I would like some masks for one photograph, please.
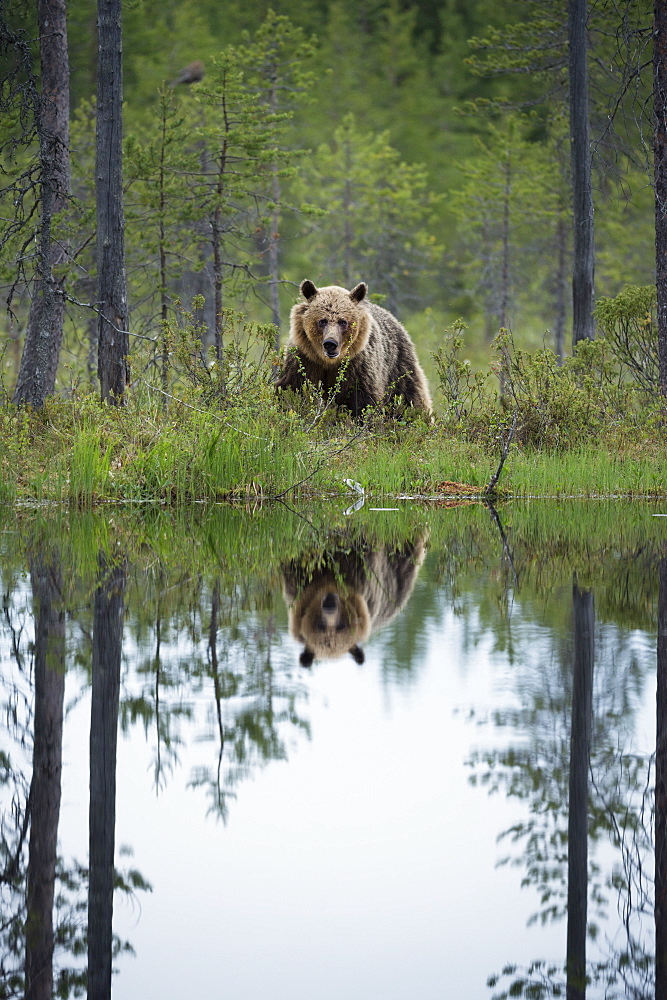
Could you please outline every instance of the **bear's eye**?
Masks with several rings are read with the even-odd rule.
[[[338,324],[341,330],[345,330],[348,325],[348,321],[343,318],[338,319]]]
[[[326,318],[323,318],[318,321],[318,327],[321,329],[325,329],[327,325],[328,322]]]

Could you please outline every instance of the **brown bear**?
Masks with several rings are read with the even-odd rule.
[[[352,549],[336,549],[328,553],[324,563],[319,569],[312,570],[312,559],[307,552],[302,559],[283,565],[283,592],[289,611],[290,632],[297,641],[305,643],[299,659],[302,666],[310,667],[315,658],[334,658],[349,653],[357,663],[363,663],[365,658],[361,644],[374,632],[393,619],[407,603],[426,552],[427,533],[420,533],[414,539],[396,547],[382,546],[375,548],[363,542]]]
[[[432,406],[427,383],[412,342],[406,330],[390,312],[366,300],[367,285],[362,281],[350,291],[338,286],[328,286],[318,289],[310,280],[304,280],[299,288],[306,301],[296,305],[291,309],[289,345],[282,372],[276,384],[278,389],[300,390],[306,380],[320,387],[324,398],[329,399],[332,393],[335,405],[347,407],[356,418],[366,407],[390,405],[400,410],[406,405],[430,413]]]

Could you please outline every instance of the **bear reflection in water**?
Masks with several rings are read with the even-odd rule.
[[[350,551],[336,550],[325,553],[315,569],[313,555],[306,555],[283,566],[283,592],[289,611],[289,624],[291,635],[305,646],[299,658],[302,666],[309,667],[315,658],[335,658],[349,652],[358,664],[364,663],[365,655],[361,646],[371,634],[394,618],[408,601],[425,554],[426,535],[421,535],[396,547],[384,546],[373,548],[362,543]]]

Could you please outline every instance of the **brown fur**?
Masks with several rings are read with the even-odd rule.
[[[428,386],[409,335],[396,318],[385,309],[366,301],[367,285],[362,282],[350,291],[338,286],[327,286],[319,289],[307,279],[301,283],[301,291],[306,301],[293,306],[290,317],[290,339],[282,373],[277,382],[277,388],[300,390],[306,380],[319,387],[327,400],[333,392],[334,403],[348,407],[356,417],[368,406],[394,405],[401,408],[404,404],[430,413],[432,406]]]
[[[360,644],[366,641],[372,633],[387,623],[397,615],[409,599],[420,567],[425,557],[426,535],[420,535],[412,542],[408,542],[396,549],[385,547],[373,550],[362,546],[354,551],[336,551],[330,554],[327,567],[309,573],[300,562],[293,562],[283,567],[283,591],[289,610],[290,631],[294,638],[305,645],[299,661],[305,666],[310,666],[315,658],[335,658],[349,652],[358,663],[364,662],[364,654]]]

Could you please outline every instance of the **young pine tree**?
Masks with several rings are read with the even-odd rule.
[[[425,168],[419,164],[406,164],[390,144],[387,132],[378,134],[360,131],[352,115],[347,115],[333,134],[331,142],[319,147],[304,174],[311,196],[325,213],[317,223],[309,240],[309,249],[329,283],[338,283],[350,287],[362,278],[369,283],[372,290],[386,294],[386,307],[394,311],[413,294],[415,278],[432,272],[441,255],[441,249],[428,225],[440,197],[430,191]]]

